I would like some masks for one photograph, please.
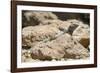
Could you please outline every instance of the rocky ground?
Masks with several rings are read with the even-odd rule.
[[[89,50],[91,50],[87,47],[89,47],[89,37],[90,33],[89,29],[89,24],[86,24],[86,23],[74,18],[63,20],[59,19],[59,15],[56,14],[51,12],[38,12],[28,11],[24,11],[22,15],[22,62],[29,62],[46,61],[64,61],[78,59],[85,59],[89,58]]]

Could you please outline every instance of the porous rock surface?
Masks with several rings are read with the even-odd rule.
[[[25,16],[27,20],[29,23],[30,24],[26,23],[22,26],[24,26],[22,30],[22,61],[25,62],[31,62],[43,60],[54,60],[77,59],[84,59],[89,57],[89,50],[87,49],[89,46],[89,38],[90,33],[89,29],[89,25],[85,24],[81,21],[74,19],[66,20],[68,21],[59,20],[57,16],[51,12],[25,12]],[[32,24],[31,22],[32,19]],[[33,21],[34,20],[36,21]]]
[[[64,34],[60,36],[56,39],[45,43],[42,42],[37,44],[33,47],[31,48],[32,50],[32,58],[36,58],[37,60],[37,58],[42,59],[60,59],[65,57],[66,58],[76,58],[74,59],[88,57],[89,55],[89,51],[76,41],[74,41],[72,37],[68,34]]]
[[[63,32],[58,29],[54,27],[47,25],[43,25],[45,26],[30,26],[23,28],[22,33],[22,43],[23,41],[22,45],[24,46],[28,46],[30,47],[35,43],[41,41],[47,41],[51,39],[55,38],[61,34]]]

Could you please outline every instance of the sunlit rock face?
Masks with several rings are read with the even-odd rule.
[[[43,61],[47,60],[45,61],[51,60],[49,61],[56,60],[56,61],[61,60],[61,61],[63,60],[67,61],[69,59],[85,59],[89,58],[89,50],[91,49],[88,49],[89,45],[90,37],[90,29],[89,24],[85,24],[85,23],[79,20],[75,19],[69,19],[63,20],[59,19],[59,15],[55,13],[49,12],[40,12],[28,11],[24,11],[23,14],[22,24],[23,22],[22,31],[22,62],[28,62]]]
[[[43,25],[45,26],[30,26],[23,28],[22,33],[22,43],[23,41],[22,45],[24,46],[28,46],[31,47],[34,43],[42,41],[47,41],[51,39],[53,39],[60,35],[61,33],[62,35],[62,31],[61,31],[58,29],[54,27],[47,25]]]

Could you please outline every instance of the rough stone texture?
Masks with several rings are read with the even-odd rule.
[[[72,35],[74,39],[75,39],[81,43],[79,44],[82,44],[86,49],[89,45],[89,43],[90,39],[89,41],[90,36],[89,32],[90,34],[89,27],[86,26],[88,25],[84,26],[86,25],[82,26],[78,26],[75,31],[74,31]]]
[[[42,21],[42,24],[40,25],[51,25],[52,24],[59,25],[63,23],[64,22],[58,19],[53,19],[55,20],[46,20]]]
[[[84,27],[79,26],[73,33],[73,38],[74,38],[80,42],[83,46],[87,48],[89,45],[89,30],[84,28]]]
[[[37,42],[42,41],[46,41],[56,38],[56,37],[61,35],[62,34],[67,32],[68,33],[73,34],[71,33],[75,30],[73,29],[77,27],[75,26],[70,24],[69,22],[63,21],[57,20],[59,21],[53,20],[48,22],[51,22],[51,24],[45,25],[32,26],[24,27],[22,31],[22,40],[23,44],[22,42],[23,48],[25,46],[30,47]]]
[[[26,62],[26,60],[31,58],[31,54],[30,49],[27,50],[23,49],[22,52],[22,56],[21,60],[22,62]]]
[[[74,41],[72,37],[68,34],[64,34],[60,36],[56,39],[45,43],[42,43],[44,42],[39,43],[33,47],[32,48],[32,54],[31,54],[33,59],[43,59],[41,60],[50,59],[48,60],[53,59],[60,59],[64,57],[65,58],[76,58],[74,59],[81,58],[85,58],[89,56],[89,51],[80,44],[79,43]]]
[[[38,25],[41,23],[43,23],[43,21],[48,20],[58,19],[58,17],[54,14],[51,12],[37,12],[39,11],[35,12],[29,11],[31,12],[27,11],[29,12],[24,12],[23,15],[24,19],[23,17],[23,27],[29,26],[33,26]]]
[[[82,44],[83,46],[87,48],[89,44],[89,26],[85,24],[83,24],[83,23],[79,21],[79,22],[76,20],[69,20],[68,22],[66,21],[54,20],[50,21],[52,20],[48,20],[48,22],[46,22],[47,25],[30,26],[23,28],[22,35],[22,37],[23,41],[22,39],[23,43],[22,42],[23,46],[27,46],[30,47],[36,43],[36,42],[41,41],[47,41],[51,39],[53,39],[62,34],[63,33],[68,33],[72,35],[73,37],[74,38]],[[49,25],[48,23],[49,21]]]
[[[64,32],[66,32],[72,35],[73,31],[79,26],[84,26],[84,24],[80,21],[74,19],[72,20],[65,21],[57,20],[46,20],[42,22],[44,23],[40,25],[49,25],[55,27]]]
[[[75,25],[77,28],[76,27],[72,33],[73,38],[80,42],[80,44],[82,44],[86,49],[89,45],[89,43],[90,33],[89,35],[90,31],[89,32],[90,29],[88,25],[83,23],[84,22],[82,22],[78,20],[75,19],[71,20],[66,21],[70,23],[71,23],[72,27]],[[72,31],[72,28],[70,28],[70,31]],[[69,32],[69,31],[68,30],[68,32]]]
[[[57,49],[53,48],[50,47],[43,43],[42,43],[38,45],[36,45],[36,46],[32,48],[32,53],[31,54],[33,59],[47,60],[56,59],[61,59],[64,55],[65,54],[64,50],[58,47]]]
[[[76,41],[74,41],[74,45],[71,47],[66,49],[66,56],[65,57],[69,58],[80,59],[83,58],[81,59],[89,57],[89,51],[85,48],[79,43]]]
[[[22,32],[22,62],[34,62],[47,60],[49,61],[53,60],[54,61],[59,60],[63,61],[66,60],[81,59],[85,59],[89,57],[89,51],[88,46],[89,48],[90,31],[89,24],[85,24],[81,21],[74,19],[66,19],[65,21],[58,19],[60,17],[57,17],[54,13],[50,12],[37,12],[27,11],[23,13],[24,17],[22,23],[23,21]]]
[[[63,21],[56,19],[58,20],[45,20],[42,22],[43,23],[39,25],[47,25],[58,28],[58,29],[62,28],[63,29],[67,28],[68,30],[68,28],[71,24],[65,21]]]
[[[61,34],[63,33],[58,29],[54,27],[47,25],[43,25],[45,26],[33,26],[35,27],[31,26],[30,26],[23,28],[22,33],[22,44],[23,46],[27,46],[31,47],[34,43],[41,41],[47,41],[51,39],[53,39],[60,35]]]
[[[40,25],[50,25],[50,26],[58,28],[60,31],[66,32],[70,34],[74,33],[72,32],[80,25],[74,24],[70,23],[72,22],[67,21],[55,20],[46,20],[42,22],[44,23]]]

